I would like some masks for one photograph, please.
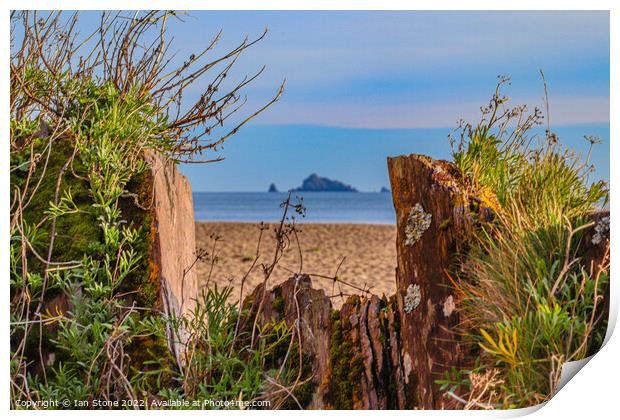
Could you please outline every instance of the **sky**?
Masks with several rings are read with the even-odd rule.
[[[217,153],[226,159],[216,164],[182,166],[182,171],[188,175],[195,191],[265,191],[272,181],[282,190],[296,187],[312,172],[349,183],[363,191],[375,191],[387,183],[386,156],[404,153],[426,153],[438,158],[448,158],[449,149],[446,137],[461,118],[474,122],[480,117],[480,106],[488,102],[499,75],[509,74],[513,80],[506,92],[514,105],[542,106],[543,86],[538,69],[543,69],[549,86],[552,127],[563,134],[567,142],[580,146],[584,134],[599,134],[604,141],[595,157],[604,178],[608,175],[609,131],[609,13],[576,11],[451,12],[259,11],[194,11],[169,25],[169,35],[174,37],[170,51],[176,53],[176,60],[183,60],[207,44],[222,29],[222,38],[211,58],[241,42],[245,36],[255,37],[268,27],[267,36],[241,56],[228,77],[231,82],[252,74],[265,64],[265,72],[243,92],[247,95],[246,116],[269,100],[285,78],[287,83],[281,100],[246,126]],[[208,78],[194,85],[187,99],[195,98],[208,85]],[[98,16],[86,13],[79,24],[86,30],[98,21]]]
[[[174,28],[175,41],[185,49],[204,45],[205,38],[223,29],[222,48],[238,42],[242,36],[259,34],[266,26],[269,30],[267,37],[240,59],[238,71],[248,73],[264,64],[268,70],[247,94],[254,103],[267,99],[282,79],[287,78],[286,92],[281,102],[260,120],[264,124],[309,124],[364,128],[402,128],[452,126],[460,114],[475,114],[481,102],[487,100],[498,74],[511,74],[513,81],[515,100],[540,102],[542,86],[538,70],[543,68],[550,84],[557,124],[609,121],[609,18],[607,12],[331,12],[194,12],[183,25]]]

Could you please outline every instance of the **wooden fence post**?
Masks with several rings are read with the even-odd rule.
[[[401,323],[402,356],[407,400],[413,402],[418,409],[440,409],[449,407],[451,400],[444,396],[435,381],[444,377],[445,371],[453,367],[463,367],[465,350],[458,333],[459,317],[459,303],[449,274],[464,238],[470,233],[473,226],[472,207],[478,212],[491,212],[487,209],[474,208],[461,189],[455,177],[455,168],[448,162],[434,160],[425,156],[414,154],[387,159],[397,220],[397,268],[396,277],[398,306]]]

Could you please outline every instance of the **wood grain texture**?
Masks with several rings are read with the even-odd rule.
[[[447,408],[448,401],[443,396],[435,382],[443,377],[446,370],[463,365],[464,356],[458,333],[459,318],[457,297],[452,290],[452,284],[448,274],[460,249],[461,240],[472,228],[473,220],[468,203],[453,174],[455,169],[447,162],[437,161],[418,154],[387,159],[397,220],[397,299],[401,321],[400,335],[402,342],[406,399],[413,402],[416,408],[427,409]],[[412,209],[419,205],[431,217],[431,222],[415,243],[407,245],[407,227]],[[419,305],[413,309],[404,303],[410,286],[419,287]]]

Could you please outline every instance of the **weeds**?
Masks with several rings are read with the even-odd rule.
[[[239,313],[237,304],[228,303],[232,288],[219,289],[215,286],[211,289],[205,290],[197,300],[192,313],[183,317],[172,317],[171,321],[176,337],[188,337],[182,342],[184,350],[182,359],[184,363],[180,380],[180,387],[161,389],[159,396],[174,400],[204,401],[209,400],[251,400],[260,396],[265,390],[265,379],[263,373],[265,369],[266,361],[277,348],[290,340],[291,332],[285,323],[261,326],[262,337],[258,346],[252,347],[249,340],[250,334],[246,331],[235,332],[238,319],[243,315]]]
[[[475,127],[463,125],[459,141],[452,140],[454,161],[469,192],[484,199],[496,213],[494,221],[480,227],[468,253],[462,257],[458,286],[464,307],[463,312],[469,336],[483,352],[470,375],[493,378],[484,394],[491,395],[484,404],[499,408],[521,407],[537,404],[551,397],[556,388],[562,363],[586,357],[590,349],[599,349],[606,324],[602,325],[603,332],[595,330],[602,313],[602,297],[609,281],[607,251],[597,265],[591,266],[584,256],[591,244],[583,243],[584,232],[592,227],[591,216],[608,198],[607,185],[602,181],[590,182],[589,175],[594,169],[582,157],[563,147],[548,126],[542,141],[533,133],[536,126],[542,124],[543,118],[538,108],[530,115],[525,107],[510,108],[500,90],[509,79],[502,77],[488,107],[484,109],[482,121]],[[457,380],[441,381],[445,389]],[[477,392],[468,381],[472,396]]]

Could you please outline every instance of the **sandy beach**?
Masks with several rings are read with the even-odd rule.
[[[314,288],[323,288],[328,296],[334,296],[333,302],[338,308],[343,300],[339,294],[360,294],[357,288],[319,276],[333,277],[338,269],[338,279],[362,289],[370,289],[373,294],[389,296],[395,292],[395,272],[396,258],[395,241],[396,229],[394,225],[344,224],[299,224],[298,229],[299,248],[295,242],[287,249],[269,280],[270,287],[288,279],[292,273],[300,271],[311,275]],[[230,285],[234,288],[233,295],[238,298],[242,279],[250,269],[257,255],[257,245],[260,232],[259,224],[253,223],[216,222],[196,222],[196,237],[197,249],[207,250],[210,254],[194,267],[202,284]],[[274,236],[274,225],[267,225],[268,229],[263,231],[258,261],[253,270],[248,274],[244,288],[244,296],[264,279],[261,263],[269,264],[273,259],[275,243]],[[215,261],[211,258],[215,235],[219,236],[215,249]]]

